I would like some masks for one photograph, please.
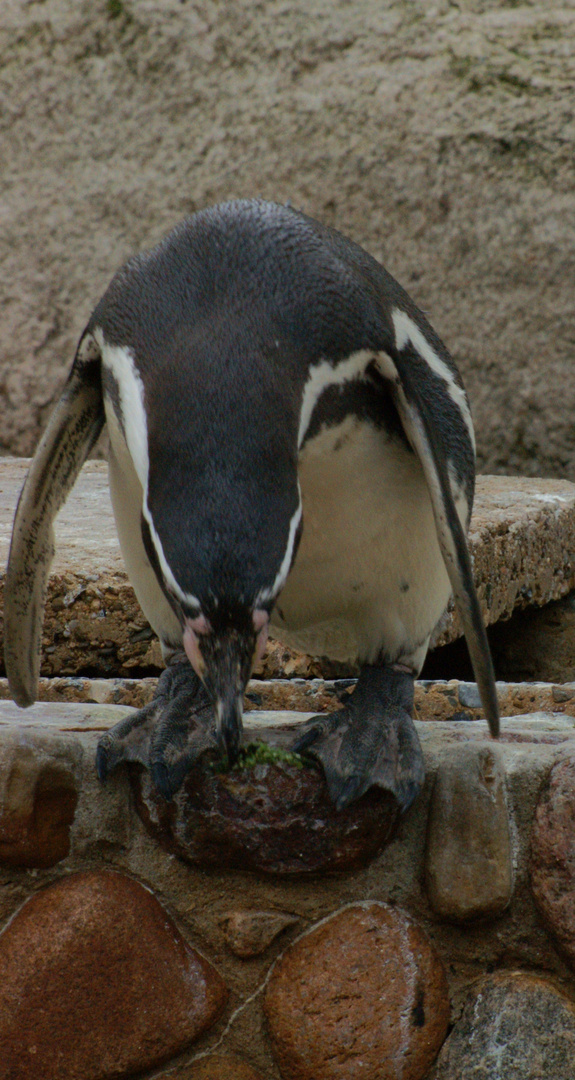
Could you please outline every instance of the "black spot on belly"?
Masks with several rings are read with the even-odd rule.
[[[416,993],[416,1000],[411,1012],[411,1021],[413,1026],[420,1028],[425,1025],[425,1019],[424,1004],[425,992],[422,986],[418,986]]]
[[[410,586],[408,582],[406,580],[402,579],[399,585],[399,589],[401,593],[405,593],[409,590]]]

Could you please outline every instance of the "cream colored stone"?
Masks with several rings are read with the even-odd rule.
[[[220,921],[223,927],[227,945],[234,954],[242,959],[246,959],[263,953],[282,931],[288,927],[297,924],[298,918],[286,913],[275,911],[250,911],[240,910],[227,913]]]
[[[498,749],[487,746],[462,746],[454,750],[438,769],[431,801],[428,823],[426,860],[426,881],[428,894],[434,910],[444,918],[465,921],[500,914],[510,902],[513,884],[511,843],[505,791],[505,777],[503,763]]]

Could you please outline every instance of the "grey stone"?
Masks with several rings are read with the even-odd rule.
[[[476,683],[460,682],[459,684],[458,693],[460,704],[465,707],[474,708],[481,708],[481,701],[479,691]]]
[[[434,910],[444,918],[465,921],[500,914],[510,902],[513,885],[511,845],[505,791],[505,773],[500,754],[496,747],[467,745],[456,748],[438,767],[429,813],[426,861],[426,881],[428,894]]]
[[[572,1001],[557,990],[551,982],[536,976],[517,972],[499,974],[483,980],[471,993],[461,1016],[441,1050],[429,1080],[573,1080],[575,1057],[575,1007]]]

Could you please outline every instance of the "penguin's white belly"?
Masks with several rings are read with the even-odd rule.
[[[303,534],[296,560],[272,616],[272,631],[285,642],[310,653],[343,661],[356,658],[372,663],[380,654],[391,662],[403,661],[419,668],[423,662],[430,634],[447,606],[451,588],[439,546],[428,488],[419,461],[399,440],[350,415],[340,426],[324,428],[305,444],[300,456],[299,473],[303,507]]]

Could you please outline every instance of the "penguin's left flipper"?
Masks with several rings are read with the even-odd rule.
[[[117,724],[99,740],[96,758],[97,771],[101,781],[105,782],[111,771],[121,762],[139,762],[149,769],[154,786],[168,802],[178,790],[191,767],[205,751],[218,748],[214,709],[199,679],[187,659],[180,654],[171,662],[160,677],[154,698],[150,703]]]
[[[412,718],[414,683],[413,675],[388,665],[376,666],[367,665],[363,668],[349,703],[337,712],[312,718],[301,726],[301,733],[291,749],[296,753],[306,751],[318,759],[322,766],[331,799],[338,810],[343,809],[374,785],[388,791],[395,797],[401,812],[406,811],[418,795],[424,780],[423,756]]]
[[[49,573],[54,551],[53,523],[102,429],[104,421],[99,350],[90,334],[85,334],[80,342],[72,370],[30,467],[17,507],[6,577],[4,597],[4,647],[7,676],[14,699],[20,707],[29,707],[36,700],[40,663],[41,634]]]

